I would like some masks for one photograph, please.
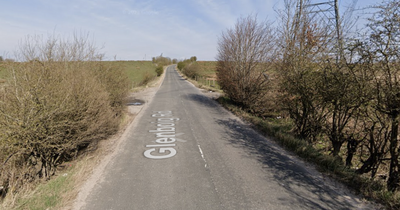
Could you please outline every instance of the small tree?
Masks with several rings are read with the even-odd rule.
[[[374,81],[374,91],[376,99],[374,107],[380,112],[388,116],[390,128],[389,143],[390,162],[387,186],[390,191],[397,191],[400,187],[399,135],[400,115],[400,2],[396,0],[385,1],[376,7],[379,11],[369,20],[370,38],[364,44],[365,65],[367,65],[373,73]]]
[[[326,106],[322,101],[318,93],[320,85],[320,80],[321,76],[318,72],[320,62],[326,56],[327,36],[327,30],[321,26],[308,15],[303,9],[310,1],[284,0],[285,9],[279,12],[281,20],[278,32],[280,37],[282,37],[279,41],[280,49],[280,62],[278,62],[281,81],[280,88],[282,93],[281,101],[284,109],[286,109],[294,121],[295,127],[294,132],[301,138],[313,141],[321,132],[323,123],[325,122]]]
[[[338,157],[344,143],[348,143],[348,155],[347,165],[350,166],[352,153],[356,147],[359,140],[354,133],[354,129],[357,128],[357,120],[360,109],[364,105],[370,100],[369,93],[365,80],[362,76],[363,72],[346,65],[332,65],[326,64],[321,75],[318,90],[322,104],[326,107],[325,119],[323,126],[324,133],[330,141],[332,146],[332,155]]]
[[[274,36],[271,24],[267,22],[257,23],[257,17],[249,16],[247,17],[238,19],[234,27],[222,33],[218,43],[217,68],[217,76],[221,87],[231,100],[244,107],[253,111],[263,104],[264,97],[268,89],[268,77],[266,73],[272,64],[274,45]]]

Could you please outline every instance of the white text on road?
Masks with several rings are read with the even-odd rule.
[[[155,111],[152,117],[157,118],[157,129],[148,131],[151,133],[155,133],[157,139],[154,141],[159,144],[146,145],[147,148],[152,148],[145,151],[144,154],[145,157],[151,159],[163,159],[170,158],[176,155],[178,153],[175,149],[176,144],[174,144],[176,141],[175,125],[175,121],[179,121],[179,118],[174,118],[171,111]]]

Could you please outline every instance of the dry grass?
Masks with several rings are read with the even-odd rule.
[[[6,81],[7,76],[6,73],[5,62],[0,62],[0,85],[4,84]]]

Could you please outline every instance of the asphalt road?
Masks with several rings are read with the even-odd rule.
[[[355,196],[346,192],[340,185],[332,184],[312,168],[282,150],[269,140],[260,135],[239,119],[222,108],[214,101],[203,95],[199,90],[179,76],[171,65],[167,70],[164,81],[152,101],[144,108],[136,119],[137,123],[132,125],[129,129],[128,137],[120,146],[117,153],[105,168],[100,178],[89,194],[82,209],[96,210],[105,209],[166,209],[186,210],[197,209],[304,209],[367,209],[372,208],[361,201]]]

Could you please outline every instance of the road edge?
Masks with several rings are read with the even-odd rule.
[[[132,114],[132,110],[129,111],[132,116],[128,123],[117,135],[117,137],[113,137],[116,144],[104,154],[95,154],[98,156],[105,155],[97,160],[96,166],[91,170],[86,173],[89,173],[88,177],[79,188],[77,195],[73,201],[71,206],[67,206],[63,209],[80,209],[85,206],[86,200],[90,193],[101,178],[104,172],[104,170],[111,160],[116,156],[117,152],[121,150],[121,145],[127,140],[128,135],[133,128],[137,125],[138,121],[137,119],[141,117],[143,112],[142,111],[146,109],[151,102],[164,81],[166,71],[171,65],[165,67],[164,72],[158,80],[151,87],[147,87],[140,91],[136,92],[136,94],[153,88],[154,90],[150,91],[151,93],[146,101],[146,103],[141,106],[137,106],[137,109],[135,109]],[[108,139],[103,141],[108,141]]]

